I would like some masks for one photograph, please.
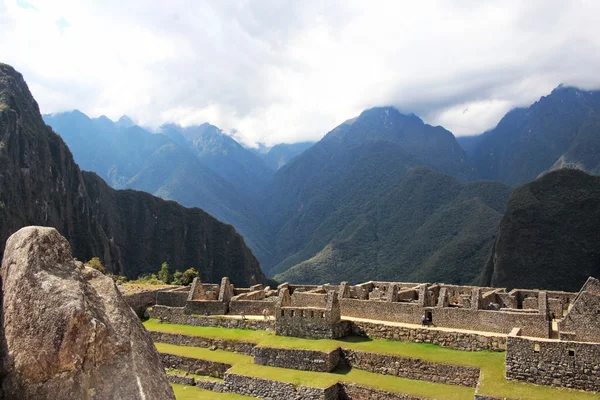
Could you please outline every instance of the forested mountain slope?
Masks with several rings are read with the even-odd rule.
[[[480,281],[481,285],[490,285],[503,287],[538,288],[577,291],[589,276],[600,276],[600,178],[572,169],[561,169],[544,175],[535,181],[516,188],[510,196],[505,214],[500,222],[493,250],[486,265]]]

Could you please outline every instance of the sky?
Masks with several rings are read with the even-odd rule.
[[[115,120],[125,113],[142,126],[154,128],[171,121],[186,126],[209,121],[248,146],[317,140],[334,127],[370,107],[392,105],[404,113],[414,113],[431,125],[442,125],[458,136],[477,134],[494,127],[507,111],[517,106],[528,106],[561,83],[592,90],[600,88],[600,0],[407,1],[351,0],[210,0],[118,0],[0,0],[0,62],[9,63],[23,74],[43,114],[78,109],[92,117],[103,115]]]

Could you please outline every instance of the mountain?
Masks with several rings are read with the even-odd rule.
[[[372,262],[384,246],[385,237],[394,227],[387,226],[386,215],[397,215],[396,225],[405,231],[414,233],[442,204],[457,196],[459,191],[444,193],[446,183],[441,181],[441,176],[461,185],[458,179],[446,175],[452,175],[463,180],[471,180],[475,173],[466,156],[451,133],[441,128],[427,125],[414,115],[403,115],[394,108],[384,107],[365,111],[356,119],[347,121],[330,132],[320,141],[279,170],[264,192],[264,214],[270,229],[270,235],[275,238],[272,262],[262,264],[266,272],[284,280],[290,276],[281,273],[317,256],[323,251],[340,248],[339,244],[362,235],[371,235],[370,239],[363,238],[344,250],[357,253],[364,259],[355,258],[352,262],[360,272],[370,276],[403,279],[413,272],[403,268],[400,254],[386,256],[380,269]],[[432,198],[424,203],[424,197],[420,198],[419,205],[410,202],[418,195],[413,191],[424,189],[415,183],[420,179],[431,180],[436,189],[428,193]],[[497,210],[488,210],[492,226],[484,240],[491,246],[491,237],[501,216]],[[467,265],[465,275],[452,277],[462,282],[472,280],[476,274],[474,265]],[[316,271],[310,271],[315,275],[303,274],[293,276],[302,280],[321,278]],[[509,189],[502,184],[498,201],[508,198]],[[357,274],[347,273],[345,279],[354,280]],[[430,174],[416,173],[424,166]],[[441,245],[435,249],[427,248],[431,257]],[[379,227],[378,216],[381,216],[383,225]],[[433,182],[438,180],[442,183],[437,186]]]
[[[449,283],[464,284],[475,281],[488,256],[493,243],[497,225],[501,218],[505,201],[510,191],[508,186],[495,182],[480,182],[462,183],[456,179],[424,167],[417,167],[408,170],[404,175],[394,177],[395,184],[387,190],[383,190],[376,194],[371,191],[371,199],[357,211],[356,204],[348,204],[339,209],[317,229],[320,235],[336,224],[340,227],[330,234],[324,247],[312,257],[275,276],[275,280],[310,283],[349,280],[356,282],[371,280],[423,282],[441,281]],[[340,226],[340,219],[345,219],[344,223]]]
[[[203,280],[216,282],[225,274],[240,286],[265,281],[257,260],[232,226],[223,224],[200,209],[187,209],[173,202],[166,201],[141,192],[112,190],[97,174],[82,172],[77,166],[69,149],[60,137],[44,124],[37,105],[21,75],[8,65],[0,64],[0,172],[0,242],[5,243],[9,235],[26,225],[52,226],[68,239],[77,258],[86,260],[99,255],[109,272],[135,277],[142,273],[155,272],[164,260],[174,268],[182,269],[193,267],[198,269]]]
[[[279,144],[274,146],[267,151],[259,153],[259,155],[264,161],[268,167],[275,171],[279,169],[288,163],[294,158],[315,144],[315,142],[298,142],[300,143],[288,144]]]
[[[467,152],[484,179],[499,180],[512,185],[519,185],[533,180],[543,172],[563,166],[574,166],[595,174],[600,173],[600,91],[586,91],[571,87],[558,86],[550,95],[543,97],[528,108],[521,108],[510,111],[495,128],[474,139],[478,143]]]
[[[154,134],[134,124],[126,115],[114,122],[104,116],[92,119],[79,111],[75,111],[44,116],[45,122],[58,132],[73,152],[74,158],[82,169],[97,173],[114,188],[142,190],[167,200],[174,200],[187,207],[199,207],[218,219],[233,225],[247,238],[248,244],[259,259],[268,258],[270,253],[269,246],[263,234],[262,220],[258,215],[244,188],[237,187],[223,177],[226,170],[231,169],[235,162],[222,160],[221,174],[205,164],[206,158],[199,157],[196,150],[186,138],[175,135],[179,130],[171,129],[168,136],[161,134]],[[233,159],[237,156],[233,152],[228,152]],[[236,168],[245,168],[238,163]]]
[[[591,176],[581,171],[572,169],[560,169],[546,174],[535,181],[516,188],[510,196],[505,214],[500,222],[493,249],[483,272],[480,283],[486,286],[537,288],[577,291],[589,276],[600,277],[600,231],[598,227],[600,223],[600,177]]]
[[[124,116],[116,123],[103,116],[96,119],[91,119],[80,111],[75,111],[56,114],[44,115],[44,121],[54,129],[66,141],[74,155],[77,162],[82,169],[96,172],[113,187],[118,189],[126,186],[128,181],[139,172],[154,152],[162,146],[172,143],[166,136],[151,134],[133,123],[129,118]]]
[[[178,144],[189,147],[203,164],[210,168],[230,183],[243,194],[255,196],[272,176],[272,172],[261,158],[250,150],[245,148],[232,138],[224,133],[218,128],[207,123],[197,126],[192,126],[184,128],[174,124],[165,124],[159,130]]]

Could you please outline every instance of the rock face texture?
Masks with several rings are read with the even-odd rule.
[[[22,227],[30,225],[52,226],[68,239],[77,258],[83,260],[100,257],[108,272],[133,278],[145,273],[156,272],[163,261],[167,261],[173,270],[194,267],[199,271],[201,279],[206,282],[217,281],[225,274],[237,285],[242,286],[266,282],[256,259],[241,237],[232,226],[224,224],[198,208],[188,209],[173,202],[165,201],[144,193],[129,190],[116,192],[95,174],[81,171],[73,159],[71,152],[60,137],[44,124],[37,105],[22,76],[11,67],[0,63],[0,243],[4,243],[8,237]]]
[[[28,227],[20,230],[8,239],[0,273],[3,285],[4,366],[5,372],[2,389],[6,399],[134,399],[154,400],[175,399],[153,343],[139,320],[122,298],[112,279],[91,268],[84,267],[73,259],[69,242],[53,228]]]

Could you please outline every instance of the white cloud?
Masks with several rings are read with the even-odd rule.
[[[600,1],[533,1],[506,0],[490,2],[403,1],[319,0],[288,1],[258,0],[243,2],[232,0],[195,1],[107,0],[6,1],[0,7],[0,52],[2,58],[23,73],[43,112],[57,112],[77,108],[92,116],[104,114],[114,119],[125,113],[140,123],[156,127],[167,120],[188,125],[210,121],[248,144],[290,142],[317,139],[338,124],[369,107],[389,104],[422,117],[427,122],[444,126],[458,135],[476,133],[493,127],[508,109],[530,103],[562,82],[589,88],[600,88],[600,76],[596,73],[600,60],[600,38],[595,31],[600,19]]]

